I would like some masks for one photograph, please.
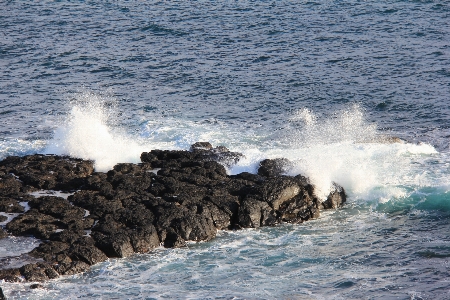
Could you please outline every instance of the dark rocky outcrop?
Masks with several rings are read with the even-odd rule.
[[[0,280],[15,281],[40,281],[86,271],[92,265],[113,257],[124,257],[137,253],[145,253],[161,245],[165,247],[182,247],[189,241],[206,241],[215,238],[217,230],[272,226],[283,222],[300,223],[319,216],[320,209],[339,208],[346,200],[344,189],[336,184],[325,202],[321,202],[314,193],[314,188],[304,176],[283,176],[293,165],[284,158],[261,161],[258,174],[243,173],[232,176],[228,176],[224,166],[235,164],[243,156],[220,146],[214,148],[210,143],[200,142],[193,145],[189,151],[154,150],[142,153],[141,164],[120,163],[107,173],[93,172],[93,162],[61,156],[36,155],[21,157],[10,157],[0,162],[0,211],[20,214],[4,226],[6,231],[0,231],[0,238],[8,234],[25,236],[31,235],[42,240],[41,244],[28,254],[38,262],[26,264],[18,269],[0,270]],[[55,189],[74,192],[66,199],[54,196],[33,197],[28,193],[40,189]]]
[[[277,158],[275,159],[266,159],[261,161],[259,165],[258,172],[259,175],[267,177],[272,177],[281,175],[287,173],[293,166],[292,162],[285,158]]]
[[[35,188],[42,189],[69,190],[75,189],[83,183],[83,179],[91,174],[94,170],[94,166],[92,161],[73,158],[65,156],[41,155],[31,155],[23,157],[11,156],[0,162],[0,172],[7,174],[13,174],[24,184],[17,187],[16,192],[24,186],[31,186]]]
[[[2,229],[0,227],[0,239],[2,239],[8,236],[7,232],[6,232]]]

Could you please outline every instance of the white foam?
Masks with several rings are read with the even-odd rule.
[[[29,193],[29,194],[37,198],[45,196],[50,196],[59,197],[63,198],[67,200],[69,196],[75,194],[73,193],[60,191],[50,190],[39,190]]]
[[[363,111],[356,105],[350,109],[335,113],[331,116],[325,117],[315,116],[311,110],[305,109],[296,112],[290,119],[292,123],[290,129],[283,132],[284,145],[262,149],[252,148],[244,151],[246,158],[230,169],[230,173],[235,174],[243,171],[256,172],[260,160],[264,158],[286,157],[294,163],[294,168],[290,170],[289,175],[302,174],[308,176],[316,187],[316,191],[321,198],[325,199],[329,192],[333,182],[340,183],[353,198],[378,199],[382,202],[393,197],[400,197],[405,195],[401,188],[397,188],[398,185],[407,184],[415,185],[419,182],[431,185],[435,178],[430,179],[430,174],[423,174],[423,169],[416,167],[430,158],[436,158],[440,155],[433,146],[426,144],[414,144],[403,142],[394,142],[381,138],[375,124],[371,124],[364,119]]]
[[[41,152],[46,146],[46,141],[42,140],[35,140],[29,141],[31,140],[17,139],[10,139],[8,140],[4,140],[0,142],[0,159],[4,159],[8,156],[16,155],[20,156],[25,155]]]
[[[318,115],[306,108],[295,112],[286,118],[288,122],[284,129],[275,132],[270,129],[260,128],[260,131],[252,130],[246,131],[216,119],[212,122],[197,122],[166,117],[143,121],[141,131],[131,135],[120,129],[120,122],[117,122],[117,108],[110,104],[112,100],[89,93],[82,93],[71,103],[72,107],[67,118],[57,129],[54,137],[49,143],[45,153],[63,154],[94,160],[97,171],[106,171],[112,168],[116,163],[127,162],[137,163],[142,152],[154,149],[187,149],[195,141],[209,141],[214,145],[223,145],[234,151],[242,152],[246,157],[228,171],[231,175],[245,171],[255,173],[261,160],[267,158],[285,157],[294,162],[294,168],[290,171],[290,175],[302,174],[310,177],[317,190],[320,197],[325,198],[334,182],[341,184],[353,198],[370,198],[377,197],[381,202],[399,195],[397,187],[405,184],[414,185],[435,184],[437,179],[443,185],[450,185],[450,176],[446,174],[433,174],[419,166],[431,157],[436,159],[440,155],[433,146],[427,144],[395,143],[391,140],[381,138],[376,124],[366,121],[363,109],[357,105],[326,115]],[[380,194],[380,189],[387,189]]]
[[[122,132],[118,127],[114,127],[112,115],[115,109],[109,107],[109,102],[100,96],[89,93],[83,93],[72,104],[72,108],[67,120],[56,129],[54,137],[49,143],[45,151],[48,154],[54,154],[69,155],[75,157],[86,159],[91,159],[95,161],[95,167],[97,171],[106,171],[110,169],[118,162],[139,162],[140,154],[149,148],[144,147],[132,137]]]

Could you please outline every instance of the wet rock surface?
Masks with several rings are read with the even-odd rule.
[[[161,245],[165,247],[182,247],[189,241],[207,241],[215,238],[217,230],[272,226],[283,222],[300,223],[320,216],[320,209],[336,209],[346,201],[345,190],[336,184],[325,202],[321,202],[314,193],[314,188],[304,176],[282,176],[292,164],[285,159],[263,160],[257,174],[244,173],[228,176],[225,167],[236,163],[243,156],[220,146],[215,148],[207,142],[200,142],[191,146],[190,151],[172,151],[154,150],[142,153],[140,164],[119,163],[106,173],[94,172],[93,162],[64,156],[36,155],[21,157],[9,157],[0,162],[0,212],[19,214],[0,230],[0,238],[10,235],[19,236],[33,236],[42,240],[41,244],[28,254],[39,262],[26,264],[19,268],[0,270],[0,280],[13,281],[41,281],[86,271],[92,265],[114,257],[125,257],[137,253],[145,253]],[[66,199],[55,196],[32,197],[29,192],[48,189],[74,192]]]

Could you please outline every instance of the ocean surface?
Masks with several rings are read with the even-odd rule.
[[[324,212],[319,219],[300,224],[248,230],[218,232],[218,237],[210,242],[192,243],[181,249],[161,249],[123,259],[113,259],[95,266],[87,273],[63,277],[43,283],[41,289],[30,289],[30,283],[0,283],[7,299],[450,299],[450,2],[437,0],[359,1],[14,1],[0,0],[0,157],[38,153],[66,154],[94,160],[97,171],[106,171],[119,162],[139,162],[139,153],[153,149],[187,149],[195,141],[207,141],[245,154],[245,158],[227,171],[232,175],[244,171],[255,172],[259,161],[266,158],[286,157],[296,163],[291,175],[300,173],[311,177],[320,197],[326,197],[332,181],[342,184],[350,197],[342,209]],[[11,265],[18,263],[14,257],[35,247],[40,242],[32,238],[9,237],[0,241],[0,257]],[[399,137],[403,142],[394,142],[386,137]]]

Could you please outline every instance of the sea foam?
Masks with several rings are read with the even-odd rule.
[[[280,142],[273,142],[274,146],[261,149],[255,148],[244,150],[246,158],[231,169],[231,173],[235,174],[243,171],[256,172],[260,160],[266,158],[286,157],[293,162],[293,166],[287,174],[292,175],[302,174],[310,178],[316,189],[317,195],[323,199],[329,194],[333,181],[341,184],[353,199],[377,199],[381,202],[391,198],[406,195],[400,186],[404,184],[418,185],[418,177],[422,184],[429,184],[435,180],[427,177],[417,165],[432,157],[439,155],[433,146],[426,144],[414,144],[398,139],[393,139],[383,134],[377,129],[377,125],[366,120],[363,109],[356,104],[347,109],[335,112],[327,116],[320,116],[306,108],[295,112],[287,119],[291,122],[277,138],[282,141],[282,146],[276,145]]]
[[[81,93],[76,100],[71,102],[72,107],[68,116],[55,131],[53,139],[49,141],[48,145],[44,152],[50,154],[68,155],[75,157],[94,160],[96,171],[106,171],[112,168],[116,163],[123,162],[128,162],[137,163],[142,152],[149,149],[115,125],[113,121],[113,115],[116,111],[105,98],[99,96],[91,93]]]
[[[111,100],[91,93],[82,93],[71,103],[71,108],[66,118],[55,131],[53,139],[49,141],[44,153],[65,155],[94,160],[96,171],[107,171],[116,164],[125,162],[138,163],[141,153],[153,149],[188,149],[189,145],[197,141],[209,141],[216,145],[225,145],[233,151],[242,152],[245,156],[239,163],[228,170],[229,174],[236,174],[244,171],[256,173],[260,161],[266,158],[285,157],[294,163],[288,175],[302,174],[309,177],[316,188],[318,196],[325,200],[334,182],[341,184],[353,199],[377,199],[382,203],[393,197],[401,197],[409,195],[401,186],[408,185],[418,187],[435,183],[438,175],[424,172],[420,166],[431,158],[436,159],[440,155],[433,146],[426,144],[414,144],[399,140],[388,139],[378,130],[377,125],[366,120],[364,111],[358,104],[325,116],[315,114],[312,110],[305,108],[286,116],[287,126],[277,133],[267,132],[262,128],[260,132],[245,132],[220,121],[203,123],[169,118],[146,120],[141,131],[133,134],[127,133],[117,117],[118,109]],[[440,180],[443,185],[450,183],[449,175]]]

